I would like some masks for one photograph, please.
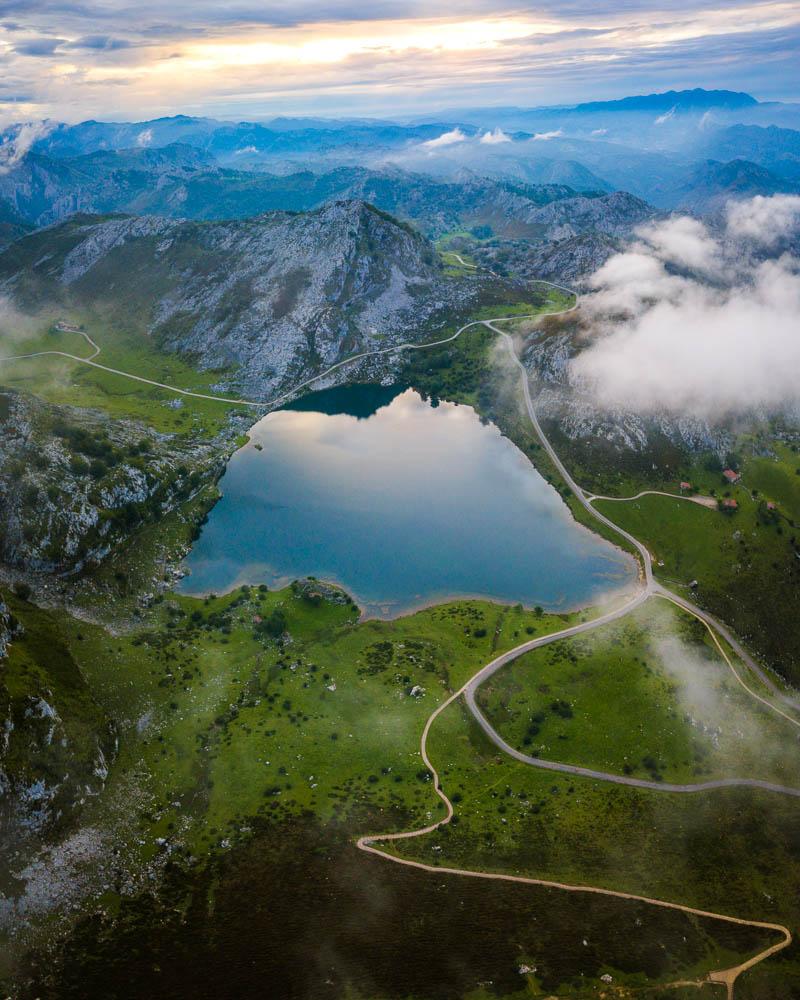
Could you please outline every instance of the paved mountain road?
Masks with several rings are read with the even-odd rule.
[[[636,593],[621,606],[587,622],[521,644],[485,665],[430,715],[422,732],[420,750],[423,761],[433,777],[435,791],[445,806],[445,817],[418,830],[358,838],[358,849],[408,867],[434,873],[528,884],[630,900],[735,924],[778,932],[782,939],[736,967],[711,972],[703,981],[725,984],[729,998],[733,998],[735,981],[741,973],[791,944],[791,931],[780,924],[757,921],[694,908],[683,904],[594,886],[582,886],[521,876],[436,866],[399,857],[374,845],[423,836],[449,823],[454,814],[452,803],[441,787],[438,775],[427,753],[427,738],[435,719],[450,705],[464,694],[470,711],[491,741],[508,755],[528,765],[665,793],[697,793],[738,784],[798,797],[800,790],[754,779],[733,778],[690,785],[658,783],[530,757],[514,749],[499,736],[479,710],[475,700],[476,688],[505,664],[542,645],[594,629],[621,618],[653,596],[665,597],[705,623],[740,684],[755,698],[797,726],[799,722],[750,689],[737,674],[714,633],[715,629],[772,692],[794,710],[800,708],[799,701],[781,691],[768,675],[752,659],[724,625],[695,605],[657,583],[653,578],[651,554],[644,544],[591,506],[595,496],[585,492],[575,481],[542,431],[532,400],[527,371],[517,355],[510,335],[496,327],[496,323],[570,313],[579,307],[577,292],[552,282],[542,282],[575,296],[575,303],[569,308],[527,317],[515,316],[473,321],[462,326],[452,336],[425,344],[406,343],[349,357],[266,402],[193,392],[95,362],[101,349],[85,333],[81,334],[94,350],[87,358],[60,351],[46,351],[0,358],[0,363],[47,356],[58,356],[184,396],[264,409],[269,408],[342,367],[363,359],[404,350],[422,350],[454,341],[468,328],[482,324],[502,337],[519,372],[528,416],[541,444],[577,500],[594,519],[625,540],[640,554],[644,576]]]

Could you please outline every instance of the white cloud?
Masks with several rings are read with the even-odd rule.
[[[656,118],[654,124],[660,125],[665,123],[674,117],[676,112],[676,108],[672,107],[669,111],[661,115]]]
[[[422,145],[428,148],[437,148],[463,142],[466,140],[467,136],[460,128],[456,128],[448,132],[443,133],[436,138],[425,142]]]
[[[605,135],[609,133],[607,128],[598,128],[592,130],[591,134],[597,136]]]
[[[570,378],[590,391],[601,406],[649,413],[668,412],[714,420],[735,412],[792,407],[800,401],[800,260],[788,254],[764,261],[753,258],[754,251],[765,245],[776,228],[787,234],[800,226],[800,204],[786,204],[783,195],[730,207],[726,232],[715,238],[696,220],[674,218],[642,229],[632,249],[611,258],[591,279],[593,290],[583,301],[584,313],[593,321],[594,339],[571,363]]]
[[[512,142],[511,137],[500,128],[495,128],[493,131],[487,132],[481,136],[480,141],[483,144],[498,144]]]
[[[258,151],[255,146],[250,145],[250,146],[245,147],[235,150],[233,155],[237,156],[251,154],[256,154]]]
[[[558,129],[552,131],[537,133],[532,137],[531,141],[546,141],[563,136],[563,130]]]
[[[776,195],[771,197],[757,196],[748,201],[729,202],[727,208],[727,222],[728,232],[733,236],[747,239],[768,247],[774,245],[800,228],[800,195]]]
[[[0,174],[6,174],[18,164],[36,141],[44,137],[54,128],[54,124],[49,122],[35,122],[22,124],[14,135],[7,137],[0,145]]]
[[[138,146],[143,148],[149,146],[153,140],[153,132],[151,128],[149,128],[141,131],[137,136],[136,141]]]
[[[675,216],[665,221],[641,227],[638,232],[645,244],[652,248],[657,258],[678,268],[714,274],[719,272],[722,266],[720,245],[711,236],[701,222],[689,216]]]

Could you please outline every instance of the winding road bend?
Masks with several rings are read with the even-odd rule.
[[[440,714],[463,695],[467,706],[490,740],[510,757],[531,766],[664,793],[698,793],[731,786],[745,786],[792,796],[800,796],[800,790],[755,779],[733,778],[688,785],[658,783],[530,757],[507,744],[478,709],[475,696],[481,684],[504,665],[537,647],[606,625],[626,615],[654,595],[670,601],[704,623],[738,682],[751,696],[798,727],[800,722],[751,689],[737,672],[718,639],[720,635],[745,665],[757,676],[774,697],[793,710],[800,710],[800,702],[777,686],[723,624],[702,609],[657,583],[653,576],[651,555],[645,545],[596,509],[592,502],[598,499],[633,500],[638,498],[604,498],[585,492],[572,477],[541,428],[531,396],[527,371],[516,352],[512,337],[494,324],[509,321],[567,314],[579,309],[579,296],[574,290],[554,282],[538,281],[575,297],[572,307],[525,316],[510,316],[467,322],[449,337],[424,344],[407,343],[351,356],[269,400],[253,400],[194,392],[95,362],[101,348],[84,332],[78,331],[93,350],[86,358],[56,349],[0,358],[0,363],[57,356],[183,396],[267,410],[341,368],[365,359],[408,350],[423,350],[455,341],[466,330],[483,324],[503,340],[519,373],[528,417],[545,452],[582,507],[590,516],[631,545],[640,556],[642,575],[638,589],[622,605],[591,620],[521,644],[490,661],[430,714],[421,735],[420,754],[432,776],[436,794],[445,806],[445,817],[429,825],[412,831],[364,836],[357,840],[357,849],[398,864],[439,875],[448,875],[525,884],[635,901],[696,916],[778,933],[781,939],[736,967],[714,971],[692,985],[715,983],[725,985],[729,1000],[734,996],[734,983],[741,974],[792,943],[792,935],[788,928],[776,923],[757,921],[705,910],[670,901],[588,885],[574,885],[530,877],[433,865],[398,856],[374,845],[425,836],[450,822],[454,814],[453,804],[442,789],[437,772],[427,753],[428,732]],[[456,254],[463,267],[478,269]]]
[[[629,543],[640,555],[642,575],[637,591],[621,606],[586,622],[525,642],[502,654],[483,667],[458,690],[450,695],[427,719],[421,738],[420,751],[423,762],[432,775],[436,794],[445,806],[445,817],[417,830],[360,837],[356,843],[360,850],[404,866],[432,873],[534,885],[578,893],[595,894],[645,903],[683,913],[774,932],[780,935],[780,940],[738,965],[727,969],[715,970],[694,984],[713,983],[725,985],[729,1000],[733,1000],[736,980],[742,973],[792,944],[792,933],[781,924],[746,919],[660,899],[593,886],[575,885],[530,877],[433,865],[398,856],[377,846],[427,835],[451,822],[454,814],[452,803],[442,788],[438,774],[428,755],[427,742],[431,727],[440,714],[463,695],[470,711],[490,740],[501,750],[518,761],[536,767],[663,793],[695,794],[733,786],[743,786],[800,798],[799,789],[757,779],[731,778],[692,784],[674,784],[650,781],[529,757],[509,745],[493,728],[477,706],[475,695],[480,685],[502,667],[532,649],[600,627],[622,618],[653,596],[667,599],[704,623],[722,656],[738,681],[749,694],[797,727],[800,722],[752,690],[739,675],[717,637],[717,632],[775,696],[795,710],[800,709],[800,703],[782,691],[746,651],[725,626],[708,613],[656,582],[653,575],[651,554],[645,545],[596,509],[591,502],[599,498],[584,491],[570,474],[541,428],[531,396],[528,374],[515,349],[512,337],[494,324],[509,320],[505,317],[484,321],[485,325],[503,339],[515,366],[519,369],[527,413],[538,439],[555,467],[578,501],[593,518]],[[579,307],[577,292],[556,286],[576,296],[574,305],[562,313],[571,312]]]

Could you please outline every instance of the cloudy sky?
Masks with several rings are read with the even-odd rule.
[[[764,99],[800,99],[796,59],[800,44],[800,4],[751,0],[557,0],[514,6],[498,0],[448,0],[438,3],[403,0],[373,0],[369,4],[340,0],[151,0],[0,0],[1,114],[7,119],[53,117],[74,122],[88,117],[134,119],[178,112],[253,118],[285,113],[390,115],[477,104],[553,104],[662,89],[699,86],[745,89]]]

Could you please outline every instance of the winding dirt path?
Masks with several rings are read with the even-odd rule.
[[[476,721],[492,743],[509,756],[522,763],[541,769],[574,775],[619,785],[664,792],[692,794],[729,787],[748,787],[800,798],[800,789],[760,779],[735,777],[716,779],[694,783],[671,783],[638,778],[545,759],[523,753],[505,741],[482,712],[476,701],[477,691],[484,682],[501,668],[524,653],[596,628],[628,614],[632,609],[631,604],[627,604],[618,611],[554,633],[539,637],[526,643],[522,653],[518,647],[498,657],[484,667],[468,681],[463,690],[466,704]],[[791,723],[800,728],[800,723],[757,695],[743,682],[710,627],[704,622],[721,655],[741,686],[750,694],[783,716]],[[651,595],[643,592],[639,604]]]
[[[94,361],[101,349],[85,332],[78,331],[94,349],[86,358],[68,352],[48,350],[25,354],[0,357],[0,364],[50,356],[60,357],[183,396],[267,410],[286,400],[301,390],[326,377],[338,369],[355,363],[366,358],[383,356],[404,351],[423,350],[453,342],[463,333],[472,327],[484,325],[484,320],[475,320],[463,325],[450,336],[424,344],[405,342],[386,348],[362,352],[342,360],[313,376],[268,400],[256,400],[195,392],[147,378],[128,371],[117,369]],[[536,283],[550,286],[575,296],[575,303],[568,309],[537,313],[526,316],[497,317],[496,322],[520,319],[542,318],[572,312],[578,308],[578,298],[575,292],[555,283],[542,280]]]
[[[735,983],[741,974],[790,945],[792,941],[791,930],[780,924],[737,917],[656,898],[593,886],[577,885],[530,877],[433,865],[398,856],[375,846],[424,836],[450,823],[454,814],[452,803],[442,788],[438,774],[428,755],[427,742],[432,725],[441,713],[463,695],[471,712],[493,742],[512,757],[527,764],[666,793],[697,793],[730,786],[744,786],[800,797],[800,790],[756,779],[727,779],[691,785],[657,783],[528,757],[508,745],[492,728],[475,703],[474,693],[481,683],[506,664],[538,646],[587,631],[621,618],[653,596],[667,599],[703,622],[737,680],[748,693],[795,725],[799,722],[750,689],[736,671],[715,634],[715,628],[743,660],[776,695],[796,709],[799,703],[779,689],[721,623],[694,605],[660,585],[653,578],[651,555],[645,545],[592,506],[593,495],[586,493],[575,481],[555,451],[541,428],[531,396],[527,371],[516,353],[511,335],[493,325],[503,320],[497,319],[483,323],[502,337],[520,374],[527,411],[540,443],[580,504],[598,521],[630,543],[640,555],[643,574],[639,590],[620,607],[589,621],[521,644],[494,659],[469,679],[428,716],[421,738],[420,751],[423,762],[432,775],[436,794],[445,806],[445,817],[417,830],[360,837],[356,842],[358,849],[398,864],[432,873],[526,884],[634,901],[697,916],[779,933],[780,940],[738,965],[727,969],[715,970],[694,984],[714,983],[726,986],[728,1000],[733,1000]]]
[[[607,781],[666,792],[698,792],[731,785],[746,785],[790,795],[799,795],[798,790],[752,779],[724,779],[699,785],[665,785],[527,757],[505,743],[479,711],[473,694],[481,683],[508,662],[541,645],[584,632],[621,618],[652,596],[664,597],[705,623],[718,648],[741,685],[752,696],[797,726],[798,722],[750,689],[737,673],[714,633],[719,633],[743,661],[773,693],[793,708],[800,708],[800,703],[780,690],[723,625],[701,609],[656,583],[652,571],[652,559],[647,547],[592,506],[594,499],[633,499],[637,498],[602,498],[585,492],[575,481],[551,445],[539,423],[531,397],[527,371],[517,355],[511,336],[493,324],[571,313],[579,307],[579,296],[574,290],[552,282],[538,281],[574,296],[574,304],[568,308],[526,316],[497,317],[489,321],[469,321],[449,337],[424,344],[404,343],[388,348],[364,352],[343,360],[270,400],[260,401],[194,392],[95,362],[101,348],[84,332],[79,331],[93,350],[86,358],[56,349],[0,358],[0,364],[54,355],[184,396],[268,410],[304,388],[357,361],[407,350],[423,350],[455,341],[465,330],[482,324],[502,338],[520,375],[528,416],[543,448],[579,503],[599,522],[628,542],[640,555],[643,576],[639,590],[620,607],[592,620],[522,644],[492,660],[438,706],[428,718],[421,737],[420,750],[424,764],[432,775],[436,794],[445,806],[445,817],[417,830],[360,837],[357,848],[392,862],[431,873],[525,884],[641,902],[691,915],[774,932],[782,935],[779,941],[734,968],[711,971],[703,982],[725,984],[729,1000],[733,998],[736,979],[744,972],[791,944],[791,931],[783,925],[741,918],[654,898],[600,887],[579,885],[514,875],[430,865],[395,855],[374,845],[424,836],[449,823],[454,815],[453,805],[441,787],[439,776],[427,753],[427,740],[433,723],[444,710],[463,695],[474,716],[492,741],[507,754],[525,763]],[[455,254],[464,267],[478,269]]]
[[[587,499],[591,503],[598,500],[617,502],[629,502],[637,500],[644,496],[655,495],[691,502],[712,509],[717,509],[717,501],[715,498],[698,494],[677,494],[656,490],[644,490],[631,497],[616,497],[592,494],[587,493]]]
[[[395,842],[425,836],[450,823],[454,815],[453,803],[442,789],[437,770],[428,756],[427,741],[432,725],[441,713],[467,691],[470,680],[452,694],[429,716],[422,733],[420,747],[422,760],[432,776],[435,792],[445,807],[445,817],[417,830],[360,837],[355,844],[359,850],[403,866],[438,875],[449,875],[551,888],[580,894],[598,895],[647,904],[696,916],[778,933],[781,939],[735,967],[711,971],[705,979],[691,984],[701,986],[704,982],[725,984],[729,1000],[733,1000],[735,980],[744,972],[791,944],[793,936],[788,928],[776,923],[741,918],[652,897],[594,886],[579,885],[525,876],[433,865],[396,855],[380,848],[377,844]]]

